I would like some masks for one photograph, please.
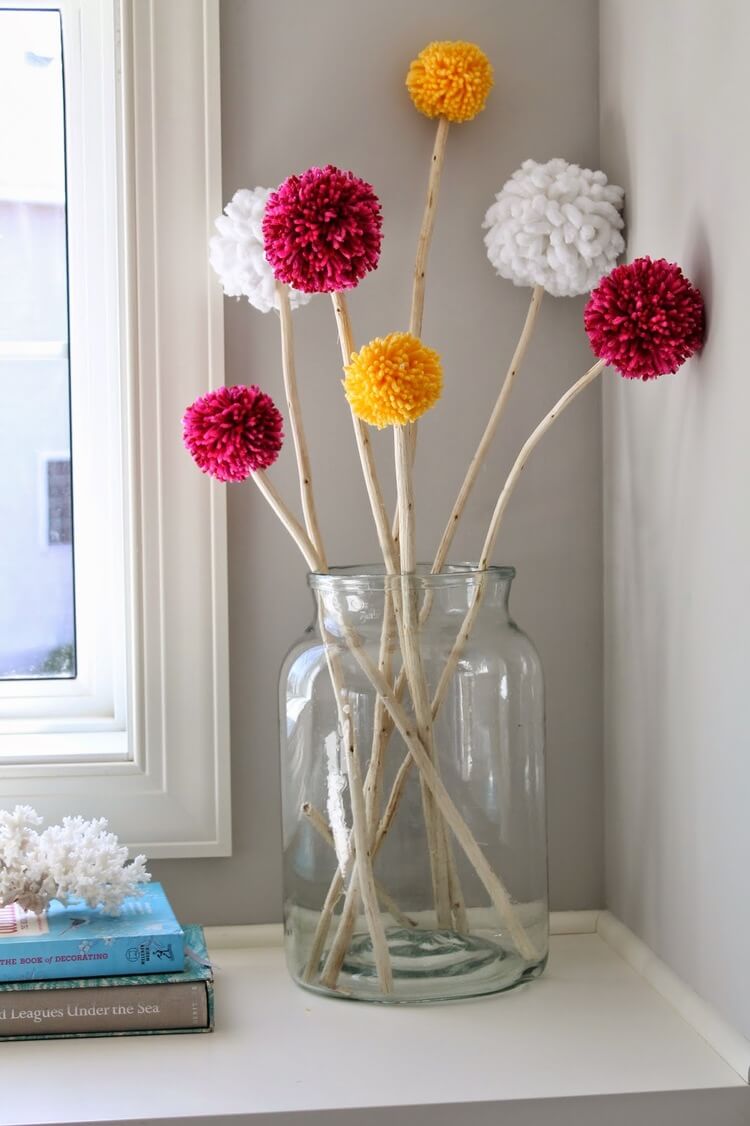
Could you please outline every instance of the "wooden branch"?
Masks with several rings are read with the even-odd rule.
[[[594,381],[607,365],[600,359],[573,385],[566,391],[535,429],[524,444],[506,480],[495,507],[485,539],[479,563],[480,570],[486,568],[492,553],[503,516],[513,491],[532,452],[560,415],[590,383]]]
[[[538,444],[559,416],[591,382],[598,377],[606,365],[603,361],[597,361],[578,381],[569,388],[537,426],[522,447],[499,495],[486,535],[479,562],[479,571],[485,571],[493,551],[503,516],[526,463]],[[432,703],[433,719],[439,710],[462,652],[470,636],[481,605],[485,584],[483,578],[478,583],[472,604],[467,612],[458,635],[440,678]]]
[[[401,600],[403,623],[401,643],[404,666],[417,721],[418,735],[434,763],[434,751],[429,697],[419,647],[416,596],[411,577],[415,570],[415,543],[414,502],[411,469],[411,459],[405,428],[398,426],[394,428],[395,453],[401,560]],[[423,809],[438,926],[449,927],[451,923],[449,882],[445,835],[436,813],[433,794],[421,776]]]
[[[297,545],[311,571],[319,571],[321,567],[321,561],[308,535],[293,515],[267,476],[265,471],[259,471],[252,474],[253,479],[262,494]]]
[[[450,122],[442,116],[438,122],[431,162],[426,202],[418,240],[413,281],[412,299],[409,331],[413,336],[421,337],[425,292],[426,266],[433,233],[443,166]]]
[[[382,699],[379,695],[375,702],[373,717],[373,738],[370,762],[365,781],[365,797],[368,826],[372,840],[374,835],[373,831],[379,819],[383,784],[386,748],[392,727]],[[383,615],[378,662],[378,668],[390,683],[392,676],[392,656],[391,652],[395,627],[394,606],[393,594],[387,586],[384,593]]]
[[[321,619],[321,631],[325,645],[326,659],[337,705],[344,749],[344,755],[349,783],[353,835],[357,852],[355,874],[359,873],[362,898],[373,947],[373,952],[381,988],[385,994],[392,991],[392,973],[389,953],[381,916],[378,907],[371,862],[369,834],[354,726],[349,705],[345,703],[345,690],[338,657]],[[252,475],[257,485],[298,546],[312,571],[320,571],[322,565],[307,535],[288,509],[262,471]]]
[[[335,853],[335,845],[332,832],[327,822],[320,811],[308,801],[302,804],[301,811],[308,819],[312,826]],[[419,924],[403,912],[395,900],[380,882],[376,879],[376,889],[378,898],[383,905],[394,918],[398,922],[403,926],[414,928]]]
[[[382,492],[366,425],[351,411],[356,443],[372,513],[386,569],[390,573],[395,573],[398,569],[394,545]],[[341,292],[331,294],[338,331],[343,367],[348,366],[354,351],[351,324],[345,295]]]
[[[431,160],[427,193],[421,226],[418,238],[413,281],[409,328],[410,334],[421,338],[422,330],[425,295],[427,262],[433,234],[450,122],[442,116],[438,122]],[[410,461],[413,466],[415,460],[419,425],[415,422],[407,427],[406,434]]]
[[[434,798],[443,817],[450,827],[488,894],[516,947],[525,960],[536,961],[538,954],[519,919],[509,894],[500,879],[491,867],[447,790],[403,707],[396,698],[393,691],[351,631],[347,629],[347,644],[360,667],[377,692],[382,695],[388,710]]]
[[[296,376],[294,353],[292,317],[288,288],[277,281],[276,288],[279,300],[283,375],[288,414],[295,452],[304,520],[308,535],[318,555],[322,569],[327,570],[326,555],[318,521],[313,491],[311,466],[308,447],[304,429]]]
[[[432,573],[437,573],[441,570],[446,559],[469,496],[473,488],[502,416],[532,335],[544,292],[542,286],[536,286],[533,290],[524,325],[498,396],[484,432],[472,459],[443,533],[432,568]]]
[[[313,939],[313,943],[303,973],[304,982],[312,983],[318,971],[326,941],[334,916],[335,908],[343,892],[344,886],[344,879],[340,869],[337,869],[326,896]]]

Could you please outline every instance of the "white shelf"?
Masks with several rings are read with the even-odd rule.
[[[706,1108],[695,1122],[750,1123],[750,1091],[739,1076],[673,1008],[595,932],[553,936],[549,966],[541,980],[502,996],[440,1006],[387,1008],[321,998],[298,989],[288,978],[274,928],[238,928],[237,934],[268,945],[212,949],[216,972],[217,1031],[213,1034],[8,1043],[0,1047],[3,1125],[212,1121],[230,1118],[256,1126],[420,1124],[428,1113],[432,1126],[479,1126],[489,1122],[583,1126],[589,1121],[657,1123],[656,1117],[617,1118],[618,1095],[691,1092],[692,1106]],[[594,1096],[613,1097],[608,1110]],[[577,1108],[570,1119],[560,1116],[564,1107]],[[224,928],[214,937],[232,940]]]

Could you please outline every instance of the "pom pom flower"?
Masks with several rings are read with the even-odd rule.
[[[183,420],[183,441],[201,471],[223,482],[242,481],[252,473],[269,468],[278,457],[283,441],[283,419],[271,398],[256,386],[219,387],[198,399],[186,410]]]
[[[442,392],[442,367],[439,355],[411,334],[402,332],[375,339],[352,356],[350,365],[345,368],[346,376],[344,383],[346,397],[354,413],[362,420],[381,429],[390,425],[401,426],[415,421],[436,403]]]
[[[329,165],[324,168],[312,167],[300,176],[291,176],[268,198],[263,223],[265,253],[277,279],[306,293],[334,292],[355,287],[364,276],[378,265],[382,238],[382,220],[380,203],[371,186],[353,174]]]
[[[424,48],[410,65],[406,81],[407,88],[417,110],[429,117],[444,117],[450,122],[459,123],[471,120],[482,110],[493,84],[493,69],[487,57],[476,44],[460,41],[436,41]]]
[[[584,313],[584,325],[595,355],[617,369],[626,378],[649,380],[668,373],[672,374],[702,346],[705,328],[704,302],[700,291],[687,279],[678,265],[664,260],[641,257],[628,264],[617,267],[592,292]]]
[[[588,292],[615,263],[624,248],[622,211],[624,193],[622,188],[609,184],[605,172],[588,170],[557,157],[543,164],[527,159],[505,184],[486,213],[483,226],[488,231],[484,239],[489,259],[499,275],[519,286],[541,286],[553,296],[574,296]]]
[[[275,277],[265,254],[263,242],[262,223],[267,201],[272,190],[257,186],[254,190],[244,189],[238,190],[215,223],[218,234],[209,239],[210,263],[220,279],[225,295],[235,297],[244,296],[259,311],[265,313],[278,306]],[[310,301],[310,296],[292,289],[290,293],[290,303],[293,309]]]

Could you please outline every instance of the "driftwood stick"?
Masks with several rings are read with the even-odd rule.
[[[535,448],[560,415],[586,387],[600,375],[605,366],[600,359],[566,391],[527,439],[509,473],[494,509],[480,558],[480,570],[487,570],[501,521],[520,476]],[[484,583],[480,580],[471,606],[468,610],[444,669],[431,704],[432,719],[437,716],[459,659],[472,630],[481,605]],[[410,746],[408,759],[404,759],[394,782],[385,812],[377,829],[374,849],[378,848],[395,815],[411,768],[411,760],[420,764],[419,759]],[[401,687],[398,678],[393,688],[391,705],[400,706],[396,692]],[[396,726],[394,710],[379,686],[386,707]],[[466,851],[467,859],[473,860]],[[408,720],[402,712],[403,720]]]
[[[308,535],[318,555],[322,569],[327,570],[326,555],[318,521],[313,491],[311,466],[308,447],[303,422],[296,375],[293,338],[292,314],[287,286],[277,282],[276,287],[279,300],[283,378],[289,419],[295,452],[304,520]]]
[[[480,569],[486,568],[495,545],[501,522],[513,491],[528,460],[535,448],[560,415],[577,397],[583,390],[599,376],[606,366],[605,361],[599,360],[565,392],[527,439],[517,457],[497,501],[488,529],[479,562]]]
[[[308,535],[291,512],[267,476],[265,471],[259,471],[252,474],[253,479],[262,494],[297,545],[311,571],[317,571],[320,567],[320,560]]]
[[[486,535],[479,566],[482,571],[487,567],[496,541],[502,519],[516,484],[533,450],[558,417],[586,386],[599,376],[605,365],[600,361],[593,365],[560,399],[535,429],[522,448],[509,474],[498,500]],[[432,703],[433,721],[438,714],[457,664],[472,630],[480,608],[484,585],[481,578],[476,592],[440,678]],[[386,809],[378,829],[378,834],[387,829],[396,813],[413,761],[408,753],[401,764],[386,804]],[[398,677],[394,687],[397,695],[401,686]]]
[[[518,918],[507,890],[492,869],[441,780],[426,750],[395,693],[395,688],[389,684],[364,651],[359,640],[347,625],[345,614],[341,613],[346,644],[375,690],[382,696],[386,707],[432,793],[441,812],[483,884],[522,956],[531,962],[537,954]],[[359,843],[364,822],[364,802],[356,755],[346,754],[347,762],[356,764],[350,776],[354,829],[359,823],[359,833],[355,835],[355,846],[359,854],[352,881],[363,871],[372,871],[371,864],[362,864],[363,854],[371,861],[371,850],[367,841],[363,853]],[[304,532],[280,500],[270,489],[264,477],[265,494],[305,557],[311,570],[319,570],[319,561]],[[386,970],[384,989],[393,987]],[[351,751],[351,740],[347,740],[347,752]],[[373,879],[372,897],[376,898]],[[255,473],[256,480],[264,475]],[[331,642],[323,635],[328,647]]]
[[[336,872],[327,893],[313,939],[313,942],[303,974],[304,980],[311,984],[318,970],[329,931],[333,921],[335,908],[343,892],[344,886],[344,878],[339,867]]]
[[[353,836],[358,855],[356,862],[360,877],[360,890],[373,946],[373,950],[381,986],[385,993],[392,992],[392,975],[389,953],[382,920],[378,907],[370,856],[370,843],[354,724],[351,716],[350,705],[345,703],[345,690],[339,660],[324,629],[321,625],[326,651],[326,659],[337,705],[346,766],[349,783]],[[309,538],[263,472],[253,474],[256,484],[302,552],[311,571],[323,571],[323,565]]]
[[[380,816],[386,750],[392,726],[381,697],[378,696],[375,703],[373,719],[373,739],[370,762],[365,781],[365,797],[367,817],[371,838]],[[378,667],[387,680],[391,682],[392,668],[391,652],[395,622],[393,597],[390,588],[385,585]]]
[[[385,994],[392,992],[393,984],[391,964],[383,921],[379,910],[373,870],[360,764],[356,741],[354,724],[350,704],[343,704],[341,710],[345,716],[342,731],[343,748],[349,783],[353,838],[356,852],[355,867],[351,880],[356,878],[360,893],[373,947],[373,953],[381,988]],[[343,689],[333,660],[329,660],[329,665],[338,699],[344,700]],[[326,649],[330,648],[330,641],[326,638]]]
[[[447,557],[468,500],[506,407],[514,383],[526,353],[535,325],[543,297],[543,288],[538,286],[533,288],[529,306],[524,324],[487,425],[474,454],[451,512],[430,570],[435,574],[441,571]],[[433,601],[432,592],[427,591],[420,610],[420,625],[429,617]],[[401,793],[413,761],[408,753],[401,764],[405,774],[400,789]],[[395,683],[398,696],[400,692],[405,675],[405,669]],[[398,545],[398,510],[394,522],[393,534]],[[389,809],[389,824],[395,814],[398,802]],[[454,916],[462,913],[463,909],[460,905],[454,909]],[[461,897],[453,894],[450,899],[454,902]],[[396,787],[395,782],[389,803],[393,798]],[[455,863],[451,858],[452,866],[455,872]],[[402,782],[399,774],[397,781]]]
[[[496,504],[484,541],[478,567],[481,572],[486,571],[497,537],[503,516],[526,463],[538,444],[560,415],[591,382],[598,377],[606,365],[603,361],[597,361],[581,378],[566,391],[538,425],[523,445],[510,471]],[[432,703],[433,718],[439,710],[458,662],[471,633],[482,602],[485,584],[482,576],[477,585],[472,604],[467,612],[458,635],[440,678]]]
[[[431,159],[426,200],[417,245],[413,278],[409,331],[414,336],[421,338],[425,297],[427,263],[434,229],[449,128],[449,121],[442,116],[438,121]],[[416,456],[418,426],[416,422],[407,426],[407,445],[412,465]],[[396,530],[394,536],[401,534]]]
[[[435,759],[429,697],[419,647],[416,596],[413,583],[415,567],[415,545],[414,504],[410,454],[407,436],[403,427],[394,427],[401,561],[401,604],[403,619],[401,638],[403,662],[416,717],[418,736],[424,745],[431,760]],[[434,795],[420,775],[426,836],[430,860],[434,899],[438,925],[442,927],[451,927],[450,895],[445,833],[436,815]]]
[[[360,894],[358,876],[358,871],[354,870],[350,879],[342,912],[337,929],[330,947],[320,976],[321,984],[331,989],[335,989],[353,934],[360,902]]]
[[[301,809],[302,813],[306,816],[315,830],[335,853],[335,845],[332,832],[322,813],[311,802],[303,802]],[[379,900],[394,918],[403,926],[413,928],[418,926],[417,922],[402,911],[395,900],[384,887],[381,882],[376,879],[376,889]]]
[[[532,335],[544,292],[542,286],[536,286],[533,290],[524,325],[493,409],[481,439],[474,454],[443,533],[432,567],[432,572],[437,573],[441,570],[446,559],[468,499],[498,427]]]
[[[397,569],[395,549],[381,488],[378,477],[371,445],[366,425],[352,411],[351,414],[359,457],[378,538],[387,571],[394,574]],[[351,325],[347,303],[343,292],[332,293],[333,306],[338,330],[343,366],[348,366],[354,349]]]
[[[376,829],[373,846],[373,857],[377,854],[391,826],[404,792],[413,763],[412,756],[407,752],[396,774],[385,809]]]
[[[352,424],[367,492],[386,571],[393,574],[397,570],[398,560],[366,425],[351,411]],[[321,978],[324,984],[334,988],[350,939],[362,890],[355,871],[349,881],[344,908],[334,940],[328,954]],[[343,367],[348,365],[354,350],[352,330],[347,301],[343,292],[332,293],[333,308],[337,326]],[[373,834],[368,816],[373,810],[378,787],[377,774],[382,775],[382,761],[383,746],[381,750],[374,746],[364,787],[368,796],[364,803],[367,842],[365,851],[370,864],[369,850]],[[322,913],[314,937],[314,948],[324,946],[333,918]],[[381,656],[385,647],[390,644],[390,638],[384,635],[381,638]],[[374,740],[378,740],[381,723],[374,728]],[[358,851],[365,843],[354,842]]]
[[[336,851],[333,835],[328,822],[320,810],[309,801],[304,801],[301,806],[301,811],[321,838],[328,844],[335,853]]]
[[[409,331],[413,336],[421,337],[425,294],[425,285],[427,261],[433,233],[449,128],[449,121],[442,116],[438,121],[431,161],[426,201],[418,239],[414,273]]]
[[[534,961],[539,956],[520,921],[507,889],[488,862],[477,842],[449,794],[406,712],[395,696],[392,687],[386,682],[353,633],[347,629],[347,642],[356,660],[372,685],[383,697],[387,708],[429,788],[443,817],[450,827],[469,861],[480,879],[514,943],[524,959]]]

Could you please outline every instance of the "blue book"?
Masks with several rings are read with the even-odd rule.
[[[53,900],[43,916],[25,911],[16,904],[0,908],[0,982],[13,982],[159,973],[184,969],[184,934],[159,883],[141,885],[144,894],[126,899],[118,916],[109,916],[80,902],[66,905]]]
[[[202,1032],[212,1032],[214,1027],[213,974],[201,926],[187,925],[184,932],[185,966],[184,971],[60,980],[0,983],[0,1040],[36,1039]]]

